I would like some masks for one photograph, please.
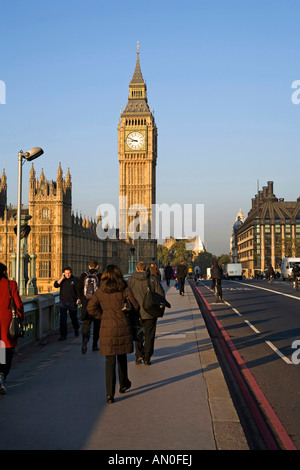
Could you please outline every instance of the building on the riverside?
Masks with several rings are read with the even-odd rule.
[[[128,103],[120,118],[118,126],[118,149],[120,176],[119,187],[119,196],[128,202],[122,208],[119,215],[122,224],[122,237],[118,228],[115,231],[116,237],[102,238],[98,236],[97,227],[101,223],[100,214],[96,221],[74,213],[72,209],[72,189],[71,174],[69,169],[64,177],[60,162],[58,166],[56,181],[49,181],[42,170],[40,177],[36,178],[36,173],[33,164],[30,172],[29,185],[29,203],[27,207],[22,206],[22,222],[25,235],[21,241],[20,294],[46,293],[54,291],[54,281],[59,278],[64,267],[71,266],[74,274],[78,276],[86,270],[91,259],[96,259],[102,271],[108,263],[116,263],[125,274],[133,270],[136,262],[142,258],[147,264],[156,259],[157,248],[156,241],[151,239],[151,207],[155,204],[156,188],[157,130],[153,115],[148,104],[146,86],[141,72],[138,46],[135,70],[129,86]],[[7,204],[7,178],[4,169],[0,183],[0,261],[8,266],[10,276],[15,279],[16,269],[16,222],[17,208]],[[143,238],[131,237],[130,229],[141,220],[139,208],[141,203],[146,210],[147,220],[147,233]],[[129,211],[136,207],[137,211],[133,215]]]
[[[287,257],[295,257],[300,256],[300,197],[295,201],[286,201],[282,198],[277,198],[273,191],[273,182],[269,181],[256,195],[252,200],[252,206],[245,221],[238,230],[238,259],[242,264],[246,277],[251,277],[265,271],[271,264],[275,270],[279,272],[282,258]]]

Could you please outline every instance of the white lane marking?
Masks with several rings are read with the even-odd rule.
[[[257,329],[256,328],[252,323],[247,320],[244,320],[247,325],[251,328],[252,328],[255,333],[259,333],[261,332]]]
[[[237,315],[242,316],[242,314],[236,309],[232,307],[233,310]]]
[[[271,347],[272,350],[282,359],[288,364],[292,364],[292,362],[277,349],[279,348],[277,348],[269,341],[265,341],[268,346]]]
[[[280,295],[289,297],[297,300],[300,301],[300,297],[297,297],[290,294],[283,293],[269,289],[262,287],[249,284],[244,284],[251,287],[267,291],[267,292],[271,292],[271,293]],[[230,281],[233,282],[238,283],[239,285],[238,281]]]

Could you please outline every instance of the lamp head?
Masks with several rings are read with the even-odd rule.
[[[37,158],[43,154],[44,153],[42,149],[38,147],[34,147],[36,148],[33,148],[27,152],[22,154],[27,161],[31,161]]]

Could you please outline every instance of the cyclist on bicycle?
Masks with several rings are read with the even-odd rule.
[[[267,270],[266,275],[266,276],[269,280],[270,284],[274,278],[275,280],[276,275],[274,270],[272,266],[270,265]]]
[[[212,281],[211,288],[214,292],[215,288],[216,284],[217,286],[217,290],[219,298],[222,299],[222,289],[221,284],[223,272],[222,267],[219,265],[217,260],[214,260],[213,264],[211,268],[211,277]]]

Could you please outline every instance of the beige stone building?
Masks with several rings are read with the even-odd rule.
[[[86,270],[91,259],[96,259],[101,269],[111,262],[119,265],[124,274],[134,269],[134,265],[141,258],[149,264],[152,260],[156,260],[157,246],[156,240],[151,239],[152,204],[155,204],[156,188],[157,134],[154,118],[147,102],[147,89],[141,73],[138,47],[135,71],[129,86],[128,103],[120,118],[118,127],[119,187],[120,200],[127,202],[120,209],[119,218],[122,225],[115,238],[100,239],[97,234],[97,226],[102,221],[89,219],[72,212],[72,189],[71,174],[68,168],[65,177],[59,162],[56,180],[48,181],[43,171],[38,179],[33,164],[30,172],[28,207],[22,206],[23,219],[30,227],[30,231],[21,243],[21,272],[24,284],[24,294],[29,293],[28,286],[34,286],[35,293],[54,292],[53,282],[59,278],[64,267],[71,266],[74,274],[78,276]],[[11,277],[15,278],[16,248],[16,235],[15,231],[17,208],[7,205],[7,178],[4,170],[0,182],[0,261],[8,266]],[[146,224],[143,237],[138,237],[144,219]]]
[[[156,176],[157,154],[157,129],[154,118],[147,101],[147,88],[141,72],[139,53],[138,45],[136,64],[133,76],[129,86],[128,102],[120,117],[118,128],[119,181],[120,209],[119,207],[120,236],[124,237],[135,251],[136,259],[142,259],[149,263],[157,257],[157,242],[152,237],[151,232],[153,220],[152,205],[156,203]]]
[[[245,221],[238,230],[238,259],[242,264],[246,276],[249,277],[266,270],[271,264],[275,271],[279,271],[282,258],[287,257],[295,257],[300,256],[300,197],[295,201],[286,201],[282,198],[277,198],[273,191],[273,182],[269,181],[256,196],[252,200],[252,206]]]
[[[200,236],[196,236],[192,238],[177,238],[177,239],[173,237],[166,238],[163,244],[166,248],[170,249],[175,243],[181,241],[185,241],[186,243],[186,250],[190,250],[194,252],[195,256],[202,252],[206,251],[203,243],[201,240]]]
[[[47,181],[42,169],[41,175],[37,179],[33,164],[30,172],[29,185],[29,206],[22,208],[22,220],[26,217],[30,230],[27,238],[21,241],[21,264],[20,289],[22,294],[29,294],[28,287],[32,281],[31,277],[35,277],[37,289],[35,293],[46,293],[55,291],[53,285],[55,280],[59,278],[64,267],[71,266],[75,275],[79,275],[86,270],[91,259],[96,259],[102,269],[109,262],[119,263],[117,241],[103,241],[99,239],[96,233],[97,222],[74,214],[72,210],[72,187],[70,170],[64,178],[60,163],[56,181]],[[16,245],[16,236],[15,232],[17,208],[11,206],[7,207],[6,198],[7,187],[5,174],[3,174],[1,180],[0,239],[0,261],[7,265],[11,277],[15,279]],[[127,263],[123,263],[122,269],[127,268],[128,258]],[[30,269],[33,262],[35,267],[34,272]],[[23,289],[23,281],[27,289]]]

